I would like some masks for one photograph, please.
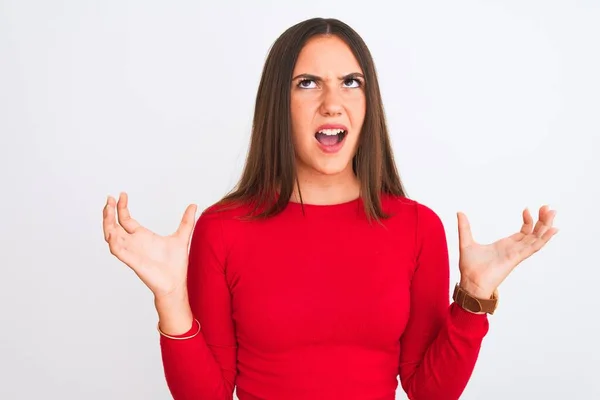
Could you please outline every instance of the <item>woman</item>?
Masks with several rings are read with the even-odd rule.
[[[495,290],[517,264],[544,246],[558,230],[551,226],[556,212],[542,206],[536,225],[525,209],[521,231],[487,246],[474,242],[466,216],[458,212],[461,279],[449,304],[449,263],[445,233],[441,220],[429,207],[407,198],[393,161],[375,69],[368,49],[358,34],[338,19],[312,19],[292,26],[275,42],[266,61],[257,95],[251,144],[245,169],[237,188],[218,203],[205,210],[194,225],[196,206],[189,205],[175,234],[165,237],[155,235],[130,217],[124,192],[117,203],[110,195],[104,210],[104,232],[112,254],[133,269],[154,294],[165,376],[174,399],[232,399],[234,387],[240,400],[267,399],[394,399],[398,376],[409,399],[458,399],[472,373],[496,301]]]

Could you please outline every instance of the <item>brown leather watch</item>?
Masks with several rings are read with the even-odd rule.
[[[456,284],[452,298],[461,307],[468,311],[476,313],[482,312],[484,313],[493,314],[497,307],[498,299],[498,292],[496,289],[490,299],[481,299],[473,296]]]

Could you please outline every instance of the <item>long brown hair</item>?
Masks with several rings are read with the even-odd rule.
[[[267,218],[277,214],[285,208],[297,183],[295,163],[295,152],[292,140],[290,102],[292,76],[299,53],[307,41],[316,35],[336,35],[349,46],[363,71],[365,79],[366,112],[356,154],[352,161],[353,170],[360,182],[360,190],[367,218],[377,220],[388,217],[381,206],[381,194],[386,193],[399,196],[407,196],[394,162],[375,66],[369,50],[361,37],[348,25],[336,19],[313,18],[299,23],[287,29],[272,45],[264,66],[256,98],[250,145],[244,169],[238,184],[218,204],[243,202],[253,204],[252,218]]]

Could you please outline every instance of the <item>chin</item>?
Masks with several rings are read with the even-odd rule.
[[[321,175],[335,176],[352,171],[352,167],[351,160],[327,160],[330,162],[324,162],[314,163],[311,165],[309,165],[309,168]]]

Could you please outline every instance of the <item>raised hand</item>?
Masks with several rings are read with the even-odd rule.
[[[515,267],[545,246],[552,237],[558,232],[557,228],[552,226],[556,211],[551,209],[547,206],[542,206],[539,211],[539,219],[535,225],[532,217],[528,209],[523,210],[523,224],[519,232],[490,244],[483,245],[474,241],[471,231],[469,221],[464,213],[457,212],[460,256],[459,261],[459,267],[461,275],[461,287],[473,295],[480,298],[489,298],[497,288],[515,268]]]
[[[104,236],[111,253],[132,269],[157,298],[168,295],[177,291],[186,289],[186,281],[188,261],[188,248],[195,221],[196,205],[189,205],[185,211],[179,227],[173,234],[166,236],[159,236],[142,226],[132,218],[128,209],[128,197],[126,193],[120,193],[118,202],[109,195],[103,211],[103,224]]]

